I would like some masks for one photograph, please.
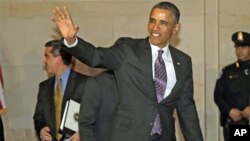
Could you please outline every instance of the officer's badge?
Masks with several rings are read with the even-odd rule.
[[[242,32],[238,32],[237,38],[239,41],[243,41],[243,33]]]

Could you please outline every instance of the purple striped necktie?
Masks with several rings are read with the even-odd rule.
[[[164,61],[162,57],[162,55],[164,51],[162,50],[158,50],[158,56],[155,62],[154,66],[155,72],[154,85],[157,98],[158,103],[162,101],[164,97],[165,92],[167,84],[167,76],[166,69]],[[154,135],[156,133],[161,134],[162,130],[160,120],[159,114],[158,113],[155,119],[153,127],[151,133],[151,135]]]

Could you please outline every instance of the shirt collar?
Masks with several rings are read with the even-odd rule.
[[[63,71],[63,74],[61,76],[61,80],[63,91],[65,89],[68,79],[71,69],[69,68],[68,67],[64,73]]]
[[[168,44],[164,47],[163,48],[159,48],[159,47],[154,45],[150,43],[152,54],[154,56],[158,56],[158,50],[160,50],[160,49],[164,51],[162,57],[164,60],[168,60],[171,61],[172,60],[171,55],[169,49],[169,44]]]
[[[70,72],[70,68],[67,68],[65,72],[63,73],[61,77],[62,81],[68,80],[68,79]]]

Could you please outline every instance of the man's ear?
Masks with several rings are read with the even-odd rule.
[[[180,31],[181,25],[182,24],[179,23],[175,24],[175,25],[174,29],[173,34],[176,34]]]
[[[63,64],[63,61],[61,56],[57,56],[57,60],[56,61],[58,65],[61,64]]]

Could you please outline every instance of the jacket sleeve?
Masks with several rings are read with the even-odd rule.
[[[43,108],[44,98],[42,96],[42,91],[41,93],[42,87],[40,83],[39,88],[39,90],[37,98],[37,102],[34,115],[33,118],[36,132],[39,138],[40,136],[40,130],[44,127],[46,126],[43,111],[44,109]]]
[[[95,141],[95,132],[97,116],[98,116],[99,106],[101,98],[101,94],[99,87],[100,87],[94,78],[90,78],[86,83],[83,96],[82,97],[80,109],[79,126],[80,139],[84,141]]]
[[[220,111],[224,118],[228,116],[230,109],[234,107],[229,106],[227,102],[226,101],[227,90],[229,89],[226,83],[226,74],[224,69],[223,68],[223,72],[220,78],[218,78],[215,86],[214,93],[214,100]]]
[[[203,138],[200,126],[198,115],[193,97],[193,85],[192,70],[192,66],[191,59],[190,57],[187,61],[186,76],[184,80],[184,89],[183,94],[179,101],[177,101],[177,112],[181,128],[183,134],[186,141],[203,141]]]
[[[64,47],[62,48],[80,61],[92,67],[104,68],[108,69],[115,70],[119,68],[124,57],[123,47],[126,42],[126,39],[122,38],[118,39],[115,43],[115,44],[110,47],[96,47],[89,43],[78,37],[78,42],[76,46],[68,48],[69,47]]]

